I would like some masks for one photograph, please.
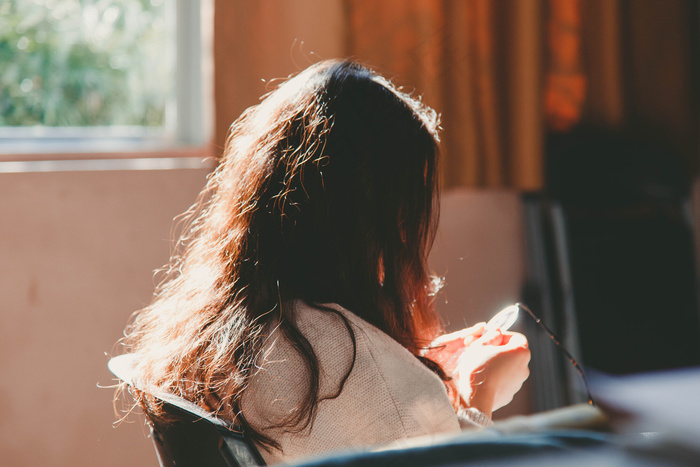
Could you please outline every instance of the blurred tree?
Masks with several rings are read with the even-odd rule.
[[[0,126],[90,126],[115,125],[160,126],[164,124],[166,107],[174,91],[172,46],[170,48],[164,0],[0,0]]]

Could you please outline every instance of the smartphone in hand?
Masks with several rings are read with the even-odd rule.
[[[499,329],[502,331],[506,331],[514,324],[518,317],[519,313],[519,306],[517,305],[512,305],[505,308],[492,317],[490,321],[485,326],[485,331]]]

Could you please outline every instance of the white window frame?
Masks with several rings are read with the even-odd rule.
[[[175,39],[176,108],[175,117],[170,119],[170,127],[154,129],[134,126],[78,127],[0,127],[0,173],[5,172],[59,170],[76,170],[82,161],[94,161],[82,164],[88,170],[98,170],[101,165],[106,169],[119,167],[115,160],[124,160],[124,165],[142,169],[150,165],[144,163],[148,160],[154,161],[154,168],[186,168],[209,167],[214,163],[207,159],[211,157],[213,126],[213,0],[174,0],[175,7],[170,14],[175,14],[175,30],[173,35]],[[186,160],[166,162],[161,159],[173,157]],[[129,163],[127,159],[146,159],[138,163]],[[106,160],[105,164],[96,164],[94,160]]]

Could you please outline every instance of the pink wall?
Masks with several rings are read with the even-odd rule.
[[[115,417],[111,401],[113,390],[97,388],[114,383],[106,367],[108,356],[119,353],[115,345],[131,313],[149,302],[153,289],[153,270],[163,265],[169,256],[172,219],[189,207],[204,183],[206,170],[168,170],[160,171],[127,171],[0,174],[0,371],[0,457],[5,465],[107,466],[157,465],[151,442],[144,438],[145,428],[137,418],[113,428]],[[434,269],[447,277],[447,285],[439,298],[439,308],[453,329],[490,317],[499,307],[518,299],[522,266],[522,254],[519,200],[514,192],[464,191],[448,192],[443,198],[441,229],[431,259]],[[515,402],[515,413],[528,410]]]
[[[437,237],[429,259],[431,267],[436,274],[445,278],[445,286],[437,298],[437,306],[449,331],[457,330],[481,321],[487,321],[499,310],[520,300],[520,295],[524,277],[524,261],[523,216],[519,192],[505,190],[490,190],[456,189],[442,194],[441,203],[441,218]],[[531,412],[530,386],[527,382],[511,403],[493,415],[497,419]]]
[[[446,279],[444,288],[438,296],[437,304],[449,331],[457,330],[480,321],[486,321],[499,310],[519,300],[524,272],[524,241],[522,235],[522,214],[519,194],[513,191],[456,189],[443,194],[441,202],[441,220],[437,237],[429,258],[431,267],[436,274]]]
[[[157,465],[152,446],[143,437],[144,428],[139,421],[114,428],[113,390],[97,388],[114,383],[106,367],[107,355],[119,352],[114,347],[131,312],[149,302],[153,289],[153,270],[167,262],[170,246],[169,239],[172,219],[191,204],[204,183],[205,170],[171,170],[163,171],[56,172],[46,173],[0,174],[0,372],[0,463],[4,465],[104,466]]]

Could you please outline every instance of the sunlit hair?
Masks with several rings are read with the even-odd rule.
[[[440,332],[431,297],[438,285],[427,272],[426,258],[434,237],[438,215],[436,114],[377,74],[351,61],[325,61],[314,65],[280,85],[259,104],[245,111],[232,127],[225,153],[200,198],[200,204],[181,240],[182,254],[173,258],[169,277],[161,284],[151,305],[135,314],[124,339],[127,349],[139,355],[139,402],[155,417],[160,408],[144,394],[155,389],[171,391],[243,426],[259,442],[268,447],[278,443],[249,427],[239,409],[241,396],[260,358],[266,325],[276,321],[308,364],[310,393],[289,428],[311,424],[318,401],[319,363],[311,345],[293,324],[294,299],[314,305],[337,303],[379,328],[416,355]],[[426,365],[445,379],[438,365],[423,359]],[[354,335],[346,319],[345,323],[354,341]]]

